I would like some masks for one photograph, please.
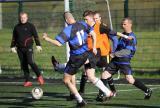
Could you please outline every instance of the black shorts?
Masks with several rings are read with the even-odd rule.
[[[97,50],[97,54],[95,55],[96,65],[99,69],[100,68],[107,67],[108,65],[107,60],[107,56],[101,56],[101,52],[99,48]],[[88,67],[88,64],[85,64],[85,69],[89,68]]]
[[[98,62],[97,60],[96,66],[99,68],[107,67],[108,65],[107,60],[107,56],[101,56],[99,60]]]
[[[68,62],[67,63],[66,67],[64,71],[64,72],[69,74],[72,75],[76,74],[77,70],[83,65],[84,65],[87,59],[89,60],[89,63],[85,64],[87,65],[87,68],[95,68],[96,67],[96,63],[95,56],[92,52],[88,51],[84,53],[79,55],[71,55]]]
[[[122,73],[126,75],[132,75],[132,70],[130,64],[131,63],[126,64],[122,64],[118,63],[116,59],[112,59],[108,66],[108,68],[107,66],[105,70],[109,72],[109,73],[113,75],[114,74],[118,72],[118,70]],[[129,60],[128,62],[130,62]]]

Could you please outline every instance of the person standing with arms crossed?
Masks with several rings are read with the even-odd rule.
[[[21,67],[24,73],[25,80],[24,85],[25,87],[32,86],[32,82],[29,81],[30,74],[28,65],[30,65],[32,69],[35,73],[37,77],[37,79],[40,85],[42,85],[44,84],[44,80],[39,69],[34,60],[33,53],[33,38],[34,38],[36,45],[37,50],[38,52],[42,51],[41,45],[39,39],[35,26],[29,22],[28,21],[28,14],[24,12],[21,12],[19,16],[19,20],[20,22],[14,27],[12,39],[11,44],[11,52],[16,53],[17,53],[20,61]]]

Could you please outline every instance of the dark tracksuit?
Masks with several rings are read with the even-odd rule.
[[[28,81],[29,81],[29,69],[28,64],[29,64],[37,76],[38,77],[39,77],[41,73],[40,72],[34,60],[33,55],[33,37],[37,46],[40,46],[40,41],[39,41],[37,32],[33,24],[32,24],[28,22],[24,24],[20,23],[15,26],[13,31],[13,35],[11,43],[11,48],[13,47],[17,47],[17,51],[20,62],[21,63],[21,67],[24,72],[25,80]]]

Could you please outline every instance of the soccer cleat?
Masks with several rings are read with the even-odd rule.
[[[113,96],[113,93],[111,91],[110,96],[103,96],[102,101],[103,102],[110,100]]]
[[[144,99],[149,100],[152,94],[152,90],[151,89],[147,89],[147,93],[146,91]]]
[[[98,94],[96,98],[96,101],[100,102],[104,102],[103,101],[104,94]]]
[[[24,82],[23,86],[26,87],[32,86],[32,82],[27,81],[25,82]]]
[[[113,97],[116,97],[117,96],[117,92],[116,91],[112,91],[113,95]]]
[[[69,95],[71,96],[68,96],[66,100],[69,101],[71,101],[75,99],[75,96],[72,94]]]
[[[56,72],[57,70],[57,64],[59,64],[59,63],[55,58],[53,55],[51,58],[52,64],[55,70]]]
[[[77,107],[80,108],[85,107],[87,104],[83,99],[82,102],[78,103],[77,101]]]
[[[38,77],[38,81],[40,85],[43,85],[44,84],[44,80],[42,76],[41,75]]]

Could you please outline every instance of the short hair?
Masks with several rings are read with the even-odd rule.
[[[122,21],[122,22],[128,20],[128,22],[132,24],[133,21],[132,20],[130,17],[125,17],[127,18],[123,18]]]
[[[101,17],[101,15],[99,11],[94,11],[94,15],[97,14]]]
[[[94,12],[90,10],[86,10],[85,12],[84,10],[83,17],[89,16],[92,16],[93,18]]]
[[[74,19],[73,15],[68,11],[64,12],[64,16],[63,14],[64,20],[71,18]]]
[[[28,18],[28,14],[25,12],[20,12],[19,16],[26,14]]]

